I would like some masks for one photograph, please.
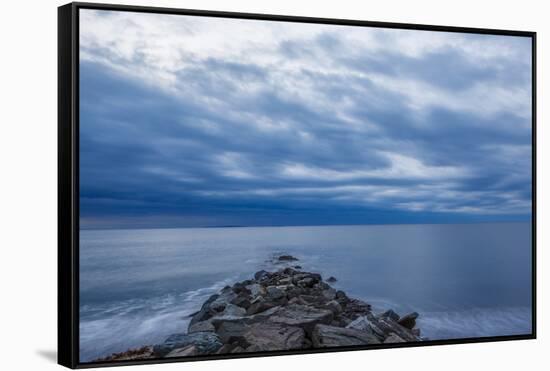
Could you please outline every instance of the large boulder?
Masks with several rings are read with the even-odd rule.
[[[282,255],[278,257],[278,261],[285,262],[294,261],[298,261],[299,259],[293,256],[289,255]]]
[[[203,304],[198,312],[195,313],[190,316],[191,318],[190,325],[191,325],[198,322],[204,321],[212,317],[212,315],[210,311],[210,304],[216,300],[221,295],[217,294],[213,294],[215,295],[210,296]]]
[[[232,304],[226,304],[226,305],[221,315],[226,316],[245,316],[247,312],[246,309],[242,308],[242,307]]]
[[[250,299],[248,296],[244,295],[240,295],[231,301],[231,304],[238,306],[245,309],[246,310],[251,304]]]
[[[246,349],[249,351],[269,351],[278,350],[299,349],[304,347],[305,341],[305,333],[303,329],[298,327],[292,327],[274,323],[258,323],[251,326],[249,330],[244,335],[244,340],[250,345]]]
[[[203,332],[213,332],[216,330],[211,322],[212,321],[206,320],[208,321],[204,321],[193,323],[195,324],[190,324],[188,328],[188,333]]]
[[[190,334],[173,334],[166,339],[164,343],[154,346],[154,353],[162,358],[175,349],[184,348],[189,345],[195,345],[198,354],[211,354],[216,352],[223,345],[218,335],[212,332],[197,332]]]
[[[190,326],[200,322],[205,321],[215,316],[224,315],[245,315],[246,310],[231,303],[239,296],[234,292],[232,287],[227,286],[218,294],[213,295],[204,303],[199,311],[191,315],[192,318],[190,322]]]
[[[408,342],[420,341],[421,339],[416,336],[408,329],[402,326],[396,322],[388,318],[380,318],[377,323],[377,326],[388,336],[394,333],[402,339]]]
[[[302,328],[308,335],[312,333],[314,327],[318,324],[329,324],[333,318],[333,312],[327,309],[320,309],[309,306],[297,304],[291,304],[281,308],[267,319],[271,322],[290,326]]]
[[[233,293],[237,294],[238,295],[249,295],[251,294],[250,290],[245,287],[251,283],[249,282],[237,282],[239,283],[235,283],[232,288]]]
[[[349,299],[346,294],[342,290],[338,290],[335,295],[335,299],[341,304],[344,305],[348,303],[349,301]]]
[[[272,302],[268,301],[261,296],[256,297],[251,303],[251,305],[247,308],[246,313],[248,315],[253,315],[267,310],[276,306],[276,304]]]
[[[224,321],[219,324],[216,329],[216,332],[220,339],[224,344],[229,344],[236,343],[239,345],[243,345],[243,337],[244,333],[248,330],[250,326],[243,321]]]
[[[320,282],[322,278],[320,274],[302,272],[304,273],[297,273],[292,276],[292,280],[293,284],[305,287],[312,287],[316,284]]]
[[[354,320],[345,327],[349,328],[364,331],[372,334],[375,333],[381,336],[385,335],[383,331],[380,329],[378,327],[375,320],[372,317],[370,320],[368,316],[360,316]]]
[[[382,313],[377,317],[380,318],[388,318],[394,321],[399,321],[400,317],[397,313],[390,309]]]
[[[292,285],[287,289],[286,294],[289,300],[298,296],[302,295],[306,293],[306,290],[302,288]]]
[[[223,291],[216,299],[210,303],[209,307],[209,311],[211,315],[216,315],[224,312],[225,308],[237,297],[237,294],[231,290]]]
[[[365,331],[319,324],[314,327],[312,335],[313,347],[327,347],[350,346],[356,345],[379,344],[380,342],[376,336]]]
[[[416,319],[417,319],[419,315],[416,311],[411,313],[404,316],[398,320],[398,323],[402,326],[409,329],[413,329],[416,325]]]
[[[268,272],[264,270],[260,270],[254,274],[254,279],[258,281],[269,276],[269,274]]]
[[[322,291],[322,295],[327,301],[334,300],[336,297],[336,290],[332,288],[328,288]]]
[[[346,312],[356,316],[363,315],[370,313],[371,309],[371,305],[362,301],[358,299],[348,299],[345,303]]]
[[[269,300],[274,301],[275,301],[279,300],[287,296],[286,295],[285,292],[286,286],[268,286],[266,289],[266,296]]]
[[[335,300],[333,300],[328,302],[323,306],[327,309],[331,310],[335,316],[342,312],[342,308],[340,304]]]
[[[378,321],[371,315],[367,315],[358,317],[348,324],[345,328],[349,328],[362,331],[365,331],[376,336],[380,339],[383,339],[387,337],[387,335],[378,325]]]
[[[256,283],[252,283],[252,284],[246,286],[246,287],[250,292],[251,297],[255,297],[264,293],[265,291],[265,290],[260,284]]]

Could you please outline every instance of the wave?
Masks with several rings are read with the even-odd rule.
[[[259,269],[271,270],[291,265],[278,263],[274,257],[286,254],[286,250],[274,252],[265,257],[249,258],[244,260],[241,273],[232,275],[209,286],[174,294],[169,294],[158,297],[143,299],[134,299],[98,304],[85,304],[80,307],[80,356],[82,362],[89,361],[115,353],[150,344],[154,344],[164,341],[169,335],[186,331],[190,320],[189,316],[197,311],[205,300],[226,286],[243,279],[249,278]],[[297,255],[302,266],[307,261],[311,261],[311,257]]]
[[[456,339],[480,337],[504,336],[530,334],[532,330],[532,323],[531,308],[527,307],[509,307],[507,308],[479,308],[460,311],[443,311],[422,313],[418,320],[418,327],[422,329],[423,335],[431,340],[450,339]]]
[[[85,362],[129,349],[162,342],[171,334],[185,332],[190,320],[189,315],[197,311],[206,299],[226,286],[250,277],[256,271],[261,269],[272,270],[285,266],[300,265],[304,270],[322,273],[326,277],[333,275],[339,280],[332,286],[347,292],[350,296],[360,298],[372,304],[376,312],[391,308],[398,309],[400,314],[414,310],[420,313],[418,324],[423,336],[433,340],[524,334],[531,333],[531,309],[527,307],[499,308],[494,309],[482,308],[463,310],[453,310],[441,304],[422,302],[426,308],[404,306],[405,300],[401,301],[402,297],[377,297],[366,286],[354,284],[360,280],[347,280],[345,274],[350,267],[333,262],[332,256],[317,252],[312,254],[302,249],[283,248],[279,246],[274,246],[267,250],[265,256],[261,253],[254,256],[244,256],[234,270],[239,272],[204,287],[146,299],[135,299],[99,304],[81,306],[80,339],[81,362]],[[297,257],[300,261],[282,264],[275,258],[281,255],[292,255]]]
[[[205,300],[210,296],[235,281],[237,277],[230,277],[206,287],[181,293],[146,299],[136,299],[100,305],[83,305],[80,309],[81,318],[80,323],[80,357],[82,362],[86,362],[118,352],[164,341],[166,337],[174,333],[185,332],[190,320],[188,316],[197,311]]]

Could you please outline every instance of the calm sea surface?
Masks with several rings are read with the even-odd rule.
[[[81,360],[86,361],[130,348],[160,342],[169,334],[186,331],[189,314],[199,309],[204,300],[224,286],[250,277],[259,269],[276,269],[269,261],[276,254],[291,254],[299,258],[304,270],[320,272],[325,277],[334,276],[339,280],[333,286],[370,303],[379,311],[392,308],[401,314],[412,311],[420,312],[419,325],[423,335],[433,339],[441,339],[531,333],[531,223],[485,223],[480,224],[287,227],[158,229],[138,230],[81,230],[80,275],[80,340]]]

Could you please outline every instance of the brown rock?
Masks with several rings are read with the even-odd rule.
[[[124,352],[119,353],[115,353],[107,357],[95,360],[93,361],[96,362],[115,361],[136,360],[147,359],[156,357],[152,346],[146,346],[144,347],[135,349],[131,349]]]

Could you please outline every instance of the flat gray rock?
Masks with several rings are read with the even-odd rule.
[[[380,342],[376,336],[367,332],[355,329],[330,326],[320,324],[315,326],[312,335],[313,347],[327,347],[350,346],[356,345],[379,344]]]
[[[316,324],[327,324],[331,322],[333,318],[333,312],[327,309],[320,309],[309,306],[297,304],[290,304],[280,309],[269,318],[270,322],[278,323],[290,326],[303,328],[306,333],[311,334]]]
[[[378,327],[388,336],[393,333],[395,334],[404,340],[408,342],[420,341],[421,339],[414,335],[410,330],[387,318],[383,318],[378,321]]]
[[[242,343],[243,337],[245,332],[247,332],[250,326],[243,322],[235,321],[226,321],[219,324],[216,329],[216,332],[224,344],[237,343]]]
[[[286,296],[285,292],[283,287],[279,286],[268,286],[266,289],[267,293],[267,297],[271,300],[276,300],[281,299]]]
[[[252,283],[254,284],[247,285],[246,288],[251,292],[251,296],[254,297],[255,297],[265,292],[263,287],[260,284],[256,283]]]
[[[233,304],[227,304],[221,315],[226,316],[245,316],[247,311],[243,308]]]
[[[267,351],[278,350],[299,349],[304,347],[305,337],[305,333],[302,328],[285,326],[280,324],[272,323],[258,323],[251,326],[244,336],[244,340],[249,344],[246,351]]]
[[[216,330],[211,322],[207,320],[208,321],[203,321],[195,323],[189,326],[188,331],[188,333],[203,332],[213,332]]]
[[[241,316],[224,316],[214,317],[210,320],[216,329],[221,323],[228,322],[237,322],[245,324],[251,324],[265,321],[272,315],[278,311],[281,307],[274,307],[253,315]]]
[[[369,333],[372,334],[376,332],[379,335],[383,336],[384,334],[382,330],[378,328],[374,322],[370,320],[367,316],[360,316],[347,325],[346,328],[347,328],[364,331]]]
[[[197,348],[193,345],[188,345],[188,346],[181,348],[177,348],[173,350],[164,357],[168,358],[179,357],[193,356],[199,354]]]

